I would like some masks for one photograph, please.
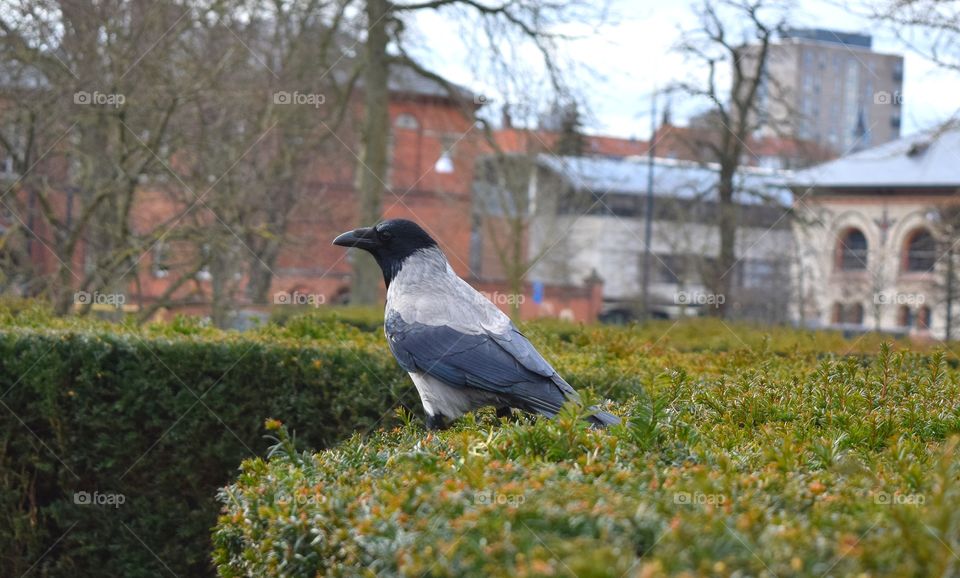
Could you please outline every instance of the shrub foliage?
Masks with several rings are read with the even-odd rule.
[[[790,343],[785,352],[772,340],[745,333],[742,347],[718,355],[647,349],[651,356],[633,360],[639,393],[613,409],[631,417],[630,424],[603,431],[589,430],[571,411],[556,420],[499,421],[490,413],[460,421],[451,431],[427,434],[417,420],[367,436],[354,436],[335,448],[316,453],[296,451],[277,422],[267,424],[280,434],[272,458],[245,460],[237,481],[220,492],[223,511],[214,534],[216,560],[221,576],[546,576],[611,577],[634,576],[951,576],[960,573],[960,471],[955,435],[960,429],[960,385],[944,354],[903,353],[882,345],[873,357],[828,355]],[[631,351],[619,349],[633,338],[603,331],[611,341],[581,341],[596,358],[617,350],[607,363],[624,372]]]
[[[262,438],[262,421],[272,415],[299,425],[305,447],[325,448],[354,432],[374,428],[396,402],[415,407],[416,395],[376,335],[324,320],[242,334],[221,332],[185,322],[139,330],[75,321],[27,317],[7,318],[0,333],[0,575],[150,577],[163,575],[200,576],[216,574],[210,560],[210,529],[217,517],[216,491],[233,477],[241,459],[265,453],[268,443]]]
[[[473,572],[477,567],[460,550],[469,546],[478,557],[487,546],[471,537],[455,545],[439,538],[448,526],[423,526],[426,507],[453,508],[432,519],[457,524],[458,516],[478,516],[485,504],[472,497],[464,503],[422,500],[414,510],[395,493],[410,485],[400,465],[423,459],[424,491],[443,480],[453,492],[493,491],[490,505],[516,506],[481,519],[488,532],[521,531],[515,513],[555,550],[560,547],[550,528],[568,518],[569,552],[603,534],[618,548],[625,536],[652,535],[672,518],[645,501],[644,525],[623,532],[619,517],[594,516],[588,508],[572,516],[561,495],[528,491],[566,477],[564,490],[592,504],[614,488],[598,482],[592,493],[575,494],[593,467],[622,472],[640,486],[699,465],[711,472],[720,455],[745,471],[761,468],[763,451],[803,462],[805,476],[857,457],[890,488],[935,494],[934,457],[957,424],[955,371],[941,359],[921,354],[886,354],[886,373],[879,372],[875,337],[852,343],[836,335],[754,330],[717,323],[615,328],[539,323],[523,329],[575,387],[627,403],[616,410],[634,414],[631,428],[602,435],[549,423],[501,425],[490,416],[437,437],[426,437],[416,418],[400,429],[392,408],[406,407],[421,413],[415,390],[391,357],[377,323],[380,312],[340,311],[282,318],[252,333],[222,332],[185,320],[140,329],[86,320],[52,318],[34,304],[0,304],[0,576],[212,576],[210,532],[222,507],[225,515],[216,532],[216,559],[222,574],[275,575],[352,574],[367,572],[352,564],[374,560],[389,574],[427,570],[440,546],[452,556],[426,573]],[[351,515],[326,523],[345,532],[330,536],[278,523],[283,492],[314,492],[321,475],[332,476],[319,491],[323,498],[297,511],[312,518],[345,508]],[[259,460],[272,442],[263,439],[262,423],[271,416],[295,429],[298,448],[337,448],[313,458],[284,442],[270,461]],[[545,546],[535,539],[514,563],[529,573],[547,573]],[[223,505],[216,501],[217,490],[235,478],[237,465],[247,458],[242,475]],[[674,543],[668,535],[654,546],[637,537],[657,560]],[[235,514],[251,506],[255,486],[265,493],[249,517],[235,523]],[[914,538],[934,556],[941,552],[928,535]],[[796,433],[784,451],[773,451],[784,431]],[[522,504],[508,480],[527,481]],[[488,544],[496,550],[512,543],[506,534]],[[493,550],[492,558],[509,566],[508,551]],[[949,531],[950,517],[931,527]],[[247,520],[259,528],[256,541]],[[647,499],[638,489],[630,500]]]

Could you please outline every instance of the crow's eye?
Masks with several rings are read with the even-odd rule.
[[[391,239],[393,235],[389,231],[379,230],[378,235],[381,240],[387,241]]]

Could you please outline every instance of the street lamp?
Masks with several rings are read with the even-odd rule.
[[[434,168],[438,174],[452,174],[454,171],[454,163],[449,151],[444,151],[435,163]]]

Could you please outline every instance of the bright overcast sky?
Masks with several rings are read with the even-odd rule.
[[[685,77],[691,69],[681,56],[671,52],[681,29],[690,27],[695,22],[689,1],[612,0],[611,10],[614,16],[601,35],[577,40],[566,48],[567,58],[592,69],[593,78],[581,83],[580,92],[587,102],[590,115],[587,121],[587,130],[592,133],[644,138],[649,134],[649,96],[653,90]],[[828,0],[798,0],[791,24],[800,27],[824,27],[842,31],[873,34],[873,50],[881,52],[902,54],[905,58],[903,134],[908,134],[946,120],[960,108],[960,75],[940,69],[900,42],[894,34]],[[486,89],[464,62],[470,62],[470,55],[459,37],[459,31],[441,16],[430,14],[420,18],[416,32],[423,46],[415,54],[438,72],[481,93]],[[695,111],[691,105],[675,101],[672,106],[674,123],[681,123]]]

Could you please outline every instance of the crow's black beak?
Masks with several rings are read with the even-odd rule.
[[[376,231],[372,228],[359,228],[340,235],[334,239],[333,244],[345,247],[354,247],[368,250],[376,248],[379,244]]]

